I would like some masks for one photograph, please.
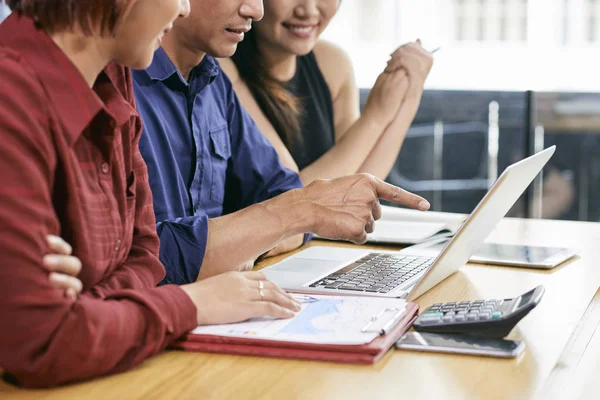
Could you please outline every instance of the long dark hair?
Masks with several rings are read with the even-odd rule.
[[[246,34],[245,39],[239,44],[236,52],[231,58],[237,68],[241,78],[245,82],[256,101],[286,146],[290,148],[301,144],[301,102],[288,88],[285,83],[273,78],[267,72],[256,42],[256,36],[252,30]]]

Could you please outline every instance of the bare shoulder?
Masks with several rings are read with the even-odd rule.
[[[240,76],[237,68],[234,62],[229,58],[219,58],[218,61],[223,71],[234,85],[238,83],[240,79]]]
[[[314,49],[314,53],[322,73],[331,90],[334,99],[341,88],[354,79],[354,73],[351,60],[348,54],[338,46],[330,42],[323,40],[319,40]]]

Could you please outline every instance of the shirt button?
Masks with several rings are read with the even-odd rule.
[[[115,251],[118,251],[120,248],[121,240],[117,240],[116,242]]]
[[[106,163],[102,163],[101,166],[101,172],[104,174],[108,174],[109,170],[109,165]]]

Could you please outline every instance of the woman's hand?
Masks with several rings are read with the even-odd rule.
[[[181,286],[197,307],[197,320],[199,325],[234,323],[258,317],[291,318],[301,309],[301,305],[289,295],[266,279],[265,275],[260,272],[229,272],[209,278],[194,283]]]
[[[49,276],[49,280],[54,287],[65,290],[65,296],[75,300],[82,289],[82,282],[76,278],[80,272],[82,265],[80,260],[76,257],[71,255],[72,251],[72,247],[60,237],[52,235],[47,235],[46,238],[48,245],[50,254],[43,257],[43,266],[50,271]]]
[[[376,124],[383,128],[390,124],[397,114],[401,106],[406,95],[406,86],[401,83],[408,80],[407,70],[401,69],[397,69],[390,72],[385,71],[381,73],[371,90],[363,111],[363,116],[367,116]]]
[[[407,71],[411,87],[422,92],[425,81],[433,65],[433,55],[423,48],[419,39],[415,42],[408,43],[398,48],[392,55],[384,72],[392,73],[399,70]]]

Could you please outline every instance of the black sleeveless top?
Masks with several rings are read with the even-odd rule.
[[[297,57],[297,66],[296,75],[287,83],[287,87],[293,95],[300,99],[300,108],[302,112],[300,118],[302,140],[288,149],[300,170],[310,165],[335,145],[333,110],[333,100],[328,86],[319,68],[315,55],[312,51],[307,55]]]

